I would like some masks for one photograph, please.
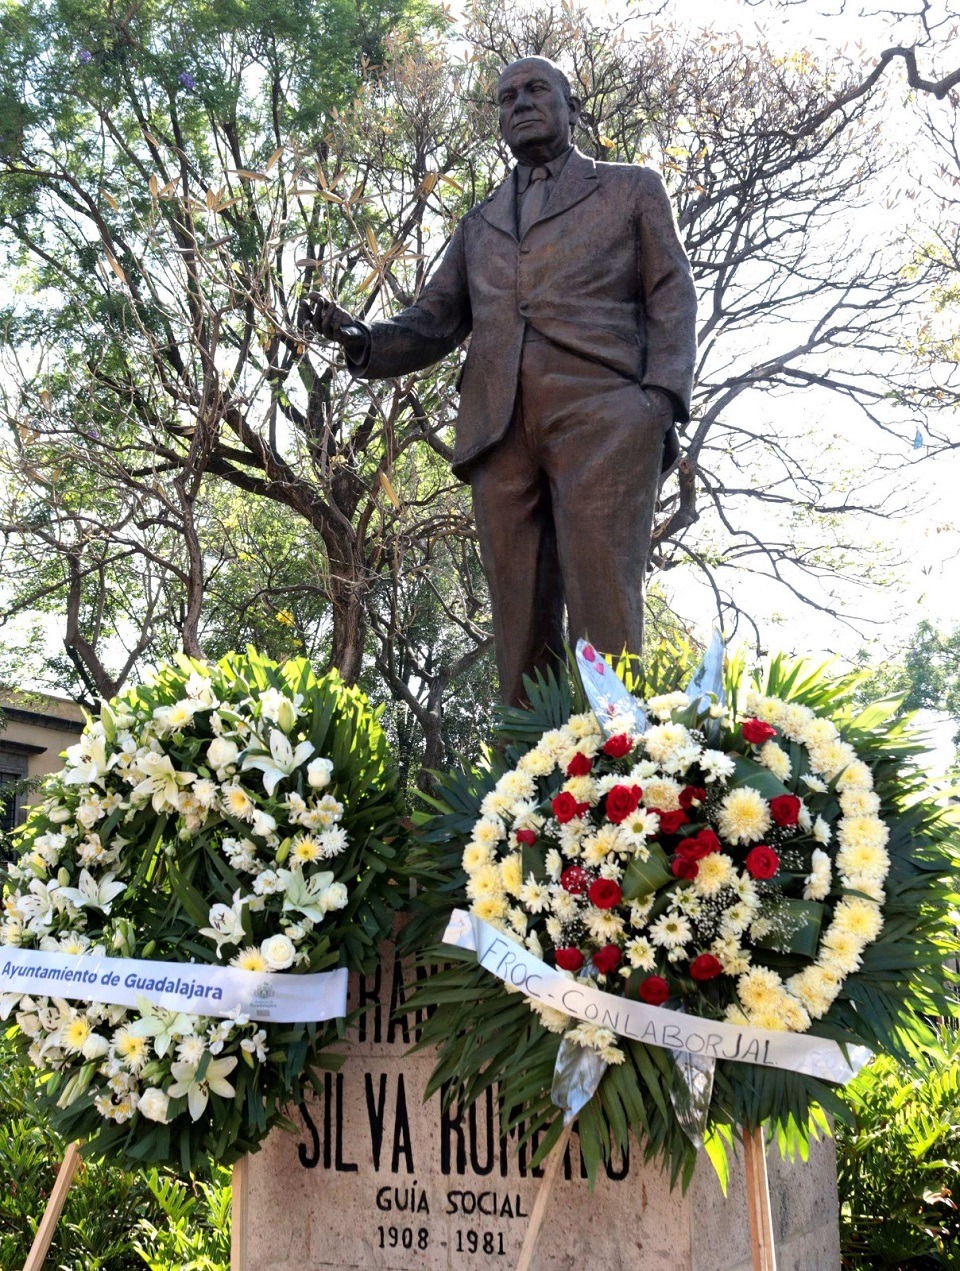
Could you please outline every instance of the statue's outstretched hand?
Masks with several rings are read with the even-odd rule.
[[[298,315],[298,325],[305,330],[311,330],[325,339],[339,342],[350,354],[362,354],[366,347],[367,337],[355,318],[330,299],[317,292],[309,292],[301,302]]]

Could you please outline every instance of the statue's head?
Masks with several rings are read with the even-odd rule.
[[[565,150],[570,145],[572,129],[580,115],[581,103],[572,93],[569,82],[561,69],[547,58],[530,57],[513,62],[505,68],[498,80],[497,97],[502,135],[516,158],[522,162],[539,163],[548,161]]]

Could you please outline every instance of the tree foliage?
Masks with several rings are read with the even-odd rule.
[[[649,163],[665,173],[701,295],[701,355],[684,458],[664,489],[653,564],[664,575],[693,563],[712,582],[719,611],[736,618],[722,581],[724,566],[769,574],[812,601],[812,580],[862,573],[850,516],[895,511],[870,489],[834,439],[831,400],[884,435],[912,436],[916,414],[936,405],[917,393],[916,355],[904,342],[930,289],[932,256],[918,257],[895,235],[875,245],[862,241],[856,217],[882,192],[890,157],[880,78],[866,87],[859,66],[679,23],[663,10],[638,3],[627,19],[570,4],[519,6],[476,0],[456,26],[415,0],[377,0],[137,7],[14,0],[0,14],[0,250],[13,289],[0,316],[7,346],[0,378],[7,612],[65,614],[66,672],[108,697],[145,657],[164,656],[174,647],[217,654],[249,637],[272,653],[324,654],[350,681],[375,672],[394,701],[397,737],[434,766],[447,746],[466,743],[490,686],[489,613],[466,495],[447,472],[458,360],[396,382],[355,384],[329,349],[305,342],[296,320],[302,286],[327,290],[351,311],[376,316],[413,300],[460,216],[501,180],[510,156],[493,133],[492,87],[506,60],[536,51],[559,59],[586,105],[577,144],[598,158]]]

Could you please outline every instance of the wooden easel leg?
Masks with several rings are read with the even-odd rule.
[[[744,1160],[747,1200],[750,1228],[753,1271],[776,1271],[776,1255],[770,1201],[764,1137],[762,1127],[744,1131]]]
[[[72,1142],[68,1146],[59,1170],[43,1216],[22,1271],[42,1271],[43,1266],[60,1216],[69,1190],[81,1161],[78,1142]]]
[[[535,1251],[554,1185],[561,1166],[572,1131],[572,1124],[564,1128],[547,1160],[545,1170],[530,1218],[517,1264],[516,1271],[529,1271]]]
[[[248,1242],[247,1223],[248,1208],[246,1190],[249,1158],[245,1156],[233,1165],[232,1178],[231,1242],[230,1271],[246,1271]]]

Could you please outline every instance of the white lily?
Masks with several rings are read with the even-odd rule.
[[[191,1119],[197,1121],[206,1108],[210,1091],[224,1098],[234,1098],[235,1088],[225,1078],[237,1064],[236,1056],[225,1059],[210,1061],[201,1080],[196,1077],[200,1066],[176,1061],[171,1066],[171,1073],[177,1081],[166,1090],[169,1098],[178,1098],[186,1095]]]
[[[282,882],[284,891],[283,910],[299,912],[310,918],[316,923],[320,923],[327,911],[324,897],[334,878],[333,871],[322,871],[306,879],[300,870],[288,870],[280,869],[277,875]]]
[[[148,751],[138,756],[137,764],[144,777],[133,789],[133,796],[149,794],[152,798],[152,806],[157,813],[180,810],[180,789],[196,781],[196,773],[177,772],[174,768],[169,756]]]
[[[153,1048],[158,1056],[163,1057],[170,1048],[175,1040],[191,1035],[194,1030],[195,1017],[156,1007],[146,997],[137,997],[137,1006],[141,1014],[141,1018],[128,1026],[129,1035],[153,1038]]]
[[[264,787],[268,796],[273,795],[277,785],[283,778],[292,774],[314,751],[314,745],[308,741],[301,741],[294,750],[284,732],[277,729],[272,729],[270,735],[270,753],[247,754],[241,766],[244,771],[253,768],[259,769],[263,774]]]
[[[233,908],[224,904],[216,904],[210,908],[208,919],[211,927],[199,929],[199,934],[215,941],[217,945],[218,958],[223,945],[228,943],[239,944],[246,938],[239,913]]]
[[[79,875],[79,888],[61,887],[58,895],[67,899],[76,907],[81,909],[87,907],[99,909],[105,914],[109,914],[113,900],[126,890],[127,882],[115,881],[115,876],[112,872],[105,874],[99,884],[86,868]]]
[[[100,780],[112,765],[114,759],[108,760],[106,753],[106,738],[102,735],[97,736],[88,733],[84,735],[81,741],[64,752],[66,764],[63,774],[64,785],[76,785],[101,784]]]

